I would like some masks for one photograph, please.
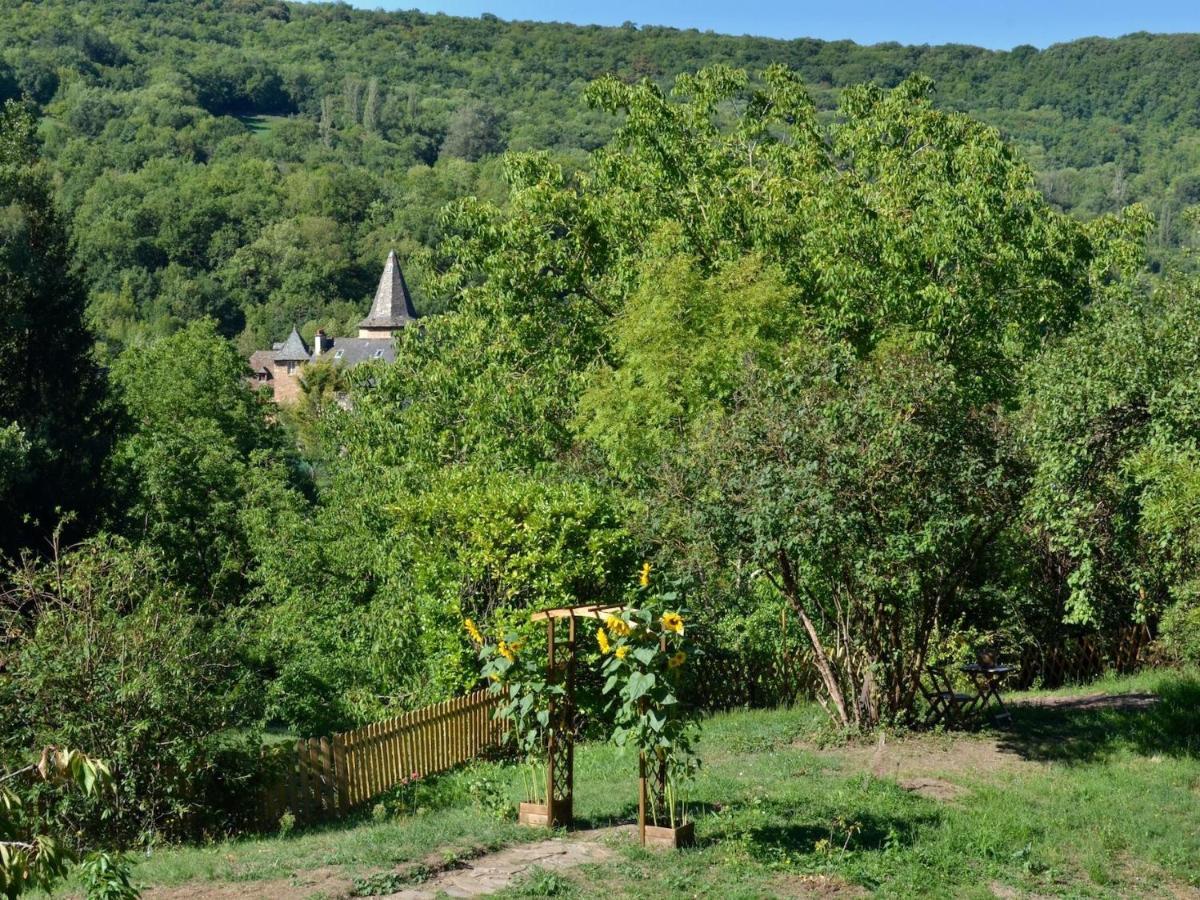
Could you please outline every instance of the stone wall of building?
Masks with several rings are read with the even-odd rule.
[[[298,402],[301,394],[300,377],[302,365],[293,363],[294,371],[289,375],[287,368],[287,363],[276,362],[273,371],[274,377],[272,383],[275,403],[288,404]]]

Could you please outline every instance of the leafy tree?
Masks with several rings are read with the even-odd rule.
[[[249,387],[245,362],[209,321],[200,320],[169,337],[143,347],[128,349],[111,368],[114,389],[129,428],[114,449],[109,472],[125,498],[114,521],[123,533],[160,551],[171,579],[199,601],[221,605],[242,600],[254,560],[242,518],[255,477],[271,478],[280,501],[290,490],[281,433],[272,422],[266,401]]]
[[[727,566],[756,567],[788,602],[807,633],[832,717],[843,727],[868,727],[912,709],[917,680],[939,631],[969,612],[981,554],[1005,523],[1015,492],[997,461],[993,420],[973,409],[952,368],[907,336],[885,341],[862,360],[812,334],[791,347],[778,374],[751,369],[732,412],[697,439],[663,479],[661,492],[694,498],[690,516],[678,515],[681,544],[705,546]]]
[[[1194,525],[1200,493],[1195,445],[1200,433],[1196,372],[1200,351],[1194,331],[1200,287],[1191,279],[1168,281],[1148,295],[1127,292],[1089,310],[1081,326],[1030,366],[1019,423],[1021,446],[1033,471],[1026,505],[1027,520],[1046,556],[1052,596],[1070,621],[1109,625],[1156,615],[1172,600],[1189,601],[1197,592],[1198,536]]]
[[[451,117],[441,149],[443,155],[472,161],[501,152],[504,148],[500,128],[500,118],[493,110],[482,104],[477,103],[459,107]]]
[[[84,292],[73,272],[66,232],[52,202],[48,173],[38,160],[32,115],[25,108],[9,100],[0,113],[0,348],[0,420],[11,433],[4,441],[13,453],[19,445],[11,431],[13,422],[23,433],[24,479],[7,478],[0,495],[0,549],[10,552],[34,539],[38,525],[51,526],[62,512],[71,511],[90,517],[98,500],[97,468],[105,450],[104,420],[99,411],[104,383],[90,355],[91,338],[83,323]]]

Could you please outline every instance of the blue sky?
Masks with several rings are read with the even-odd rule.
[[[894,40],[903,43],[966,43],[1004,50],[1023,43],[1041,47],[1087,35],[1116,36],[1135,31],[1168,32],[1200,32],[1200,2],[1193,0],[991,0],[820,0],[733,2],[729,0],[695,0],[689,3],[672,3],[659,0],[629,0],[542,2],[527,0],[352,0],[353,5],[365,8],[412,9],[468,16],[489,12],[504,18],[614,25],[629,21],[738,34],[754,34],[785,38],[851,39],[863,44]]]

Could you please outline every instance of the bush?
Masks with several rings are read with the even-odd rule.
[[[1161,618],[1159,627],[1161,644],[1170,656],[1182,662],[1200,666],[1200,603],[1195,599],[1186,599],[1177,602],[1166,610]]]
[[[4,624],[17,631],[16,651],[9,659],[4,711],[10,723],[4,730],[3,749],[14,758],[39,745],[98,748],[113,769],[115,798],[109,805],[75,795],[53,800],[53,812],[87,843],[102,836],[106,846],[223,833],[244,824],[247,792],[257,776],[260,740],[253,727],[255,686],[239,656],[240,642],[236,620],[204,617],[192,611],[179,595],[165,587],[155,558],[116,539],[98,539],[69,551],[45,565],[28,564],[12,574],[15,585],[6,608],[21,611]]]

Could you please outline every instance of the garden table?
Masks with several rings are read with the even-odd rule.
[[[979,663],[962,666],[962,671],[970,676],[977,693],[977,710],[983,713],[993,700],[999,708],[996,719],[1011,722],[1011,713],[1004,703],[1000,691],[1001,683],[1006,676],[1015,670],[1014,666]]]

